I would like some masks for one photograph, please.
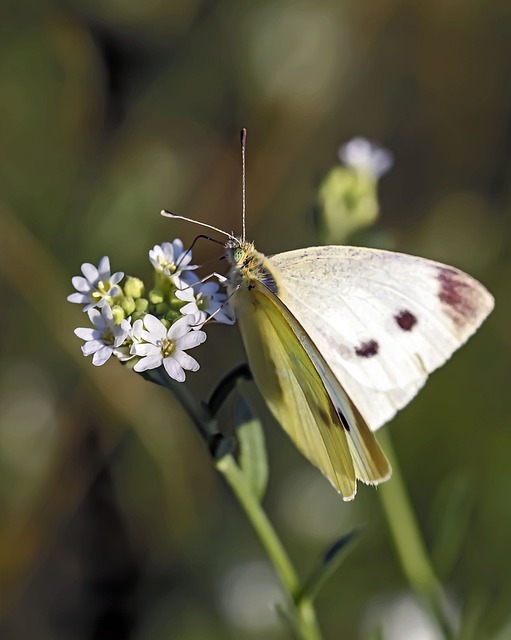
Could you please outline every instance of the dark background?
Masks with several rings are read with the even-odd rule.
[[[5,1],[0,11],[0,232],[1,323],[0,402],[0,636],[10,640],[286,638],[272,610],[279,589],[257,541],[184,414],[167,395],[111,361],[99,370],[81,355],[73,330],[87,319],[65,299],[81,263],[110,255],[113,269],[149,278],[148,249],[178,236],[190,244],[197,231],[191,225],[159,218],[162,206],[236,232],[240,231],[239,129],[248,127],[248,233],[267,254],[317,243],[311,215],[318,181],[336,161],[337,145],[358,134],[377,140],[394,151],[397,164],[380,185],[382,213],[372,242],[458,265],[483,281],[496,296],[496,310],[477,336],[431,380],[417,399],[394,420],[390,428],[416,512],[454,609],[477,620],[475,640],[489,637],[508,620],[511,589],[509,540],[511,517],[510,345],[511,9],[508,2],[458,1],[201,1],[64,0],[60,2]],[[266,505],[301,573],[307,574],[331,539],[364,522],[360,543],[319,597],[318,612],[327,639],[366,637],[381,615],[387,620],[389,640],[414,640],[402,618],[418,615],[396,560],[375,490],[362,487],[354,504],[344,504],[318,472],[302,460],[263,409],[272,471]],[[204,398],[227,370],[243,359],[235,328],[211,325],[207,343],[194,353],[203,366],[188,381],[197,398]],[[203,243],[194,255],[203,264],[215,258],[218,248]],[[439,548],[438,531],[454,530],[453,548]]]

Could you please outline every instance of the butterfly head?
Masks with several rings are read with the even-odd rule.
[[[254,256],[259,254],[254,247],[253,243],[246,242],[239,238],[231,238],[226,244],[226,257],[231,266],[232,269],[239,273],[243,274],[250,270],[252,267]]]
[[[253,243],[247,242],[237,238],[229,241],[226,245],[226,257],[231,266],[230,278],[231,286],[235,289],[244,285],[251,289],[255,282],[260,282],[276,294],[278,288],[276,282],[275,274],[271,268],[268,260],[264,255],[256,250]]]

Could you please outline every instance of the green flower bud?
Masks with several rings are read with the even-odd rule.
[[[152,304],[157,305],[161,303],[165,300],[165,296],[163,292],[159,289],[155,288],[150,291],[148,295],[148,299]]]
[[[377,180],[372,174],[348,167],[340,166],[333,169],[328,173],[320,186],[318,193],[318,211],[321,230],[328,241],[340,243],[345,242],[348,236],[374,223],[378,217],[379,209],[377,190]]]
[[[132,297],[133,299],[137,299],[141,297],[144,293],[144,289],[145,289],[143,281],[138,278],[134,277],[129,277],[126,281],[124,285],[124,289],[126,296]]]
[[[177,312],[186,304],[186,302],[175,297],[172,297],[170,301],[170,308]]]
[[[167,303],[161,302],[163,303],[157,304],[155,306],[155,315],[161,319],[162,318],[169,312],[169,306]]]
[[[168,310],[168,311],[165,316],[165,320],[168,321],[170,327],[176,320],[177,320],[182,317],[183,317],[181,313],[172,309]]]
[[[147,312],[148,307],[149,305],[149,301],[145,298],[139,298],[135,300],[135,308],[136,312],[140,314],[143,313]]]
[[[126,318],[126,315],[122,307],[118,305],[114,305],[112,308],[112,312],[113,320],[116,325],[120,324],[122,320]]]
[[[121,304],[121,306],[124,312],[126,317],[130,316],[133,312],[135,309],[135,303],[134,299],[130,296],[126,296],[128,297],[125,297]]]

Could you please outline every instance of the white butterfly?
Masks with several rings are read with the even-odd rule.
[[[355,496],[357,479],[375,485],[391,477],[390,466],[373,433],[411,400],[425,382],[429,373],[444,363],[477,329],[494,307],[494,299],[481,284],[468,275],[454,268],[422,258],[380,250],[341,246],[312,247],[266,257],[245,240],[245,219],[243,206],[243,238],[238,238],[204,223],[197,223],[227,235],[226,256],[231,265],[228,284],[229,302],[235,310],[254,379],[274,416],[306,457],[319,468],[347,501]],[[189,219],[162,211],[170,217]]]

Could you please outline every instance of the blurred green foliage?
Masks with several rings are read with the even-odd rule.
[[[452,263],[482,280],[496,296],[496,310],[474,339],[430,380],[425,390],[390,426],[415,509],[454,608],[461,603],[474,640],[509,630],[511,499],[510,359],[511,7],[507,1],[397,2],[177,0],[173,2],[6,0],[0,24],[0,273],[3,303],[0,384],[0,636],[10,640],[113,639],[284,638],[273,607],[279,589],[254,536],[183,413],[165,394],[112,362],[98,371],[81,354],[72,328],[83,325],[82,313],[64,300],[81,263],[109,254],[114,271],[149,272],[147,249],[175,236],[190,244],[197,231],[189,225],[159,218],[162,207],[240,232],[239,129],[248,127],[248,233],[267,254],[317,243],[311,212],[320,180],[336,161],[337,145],[358,134],[379,141],[393,151],[397,164],[380,185],[381,217],[363,241]],[[264,411],[254,389],[248,389],[265,422],[271,469],[266,504],[303,575],[311,572],[328,542],[363,522],[366,526],[358,544],[320,596],[317,608],[326,638],[348,640],[386,629],[387,638],[414,638],[397,635],[400,611],[414,611],[381,514],[377,491],[362,487],[354,504],[344,504],[317,471],[304,462]],[[244,357],[234,328],[217,326],[198,355],[203,368],[189,380],[196,397],[206,397],[219,378]],[[203,242],[193,256],[217,271],[218,247]],[[226,410],[222,420],[227,430],[233,418]]]

